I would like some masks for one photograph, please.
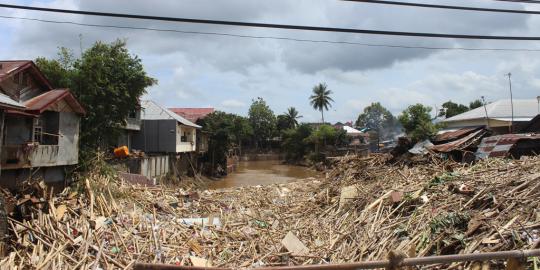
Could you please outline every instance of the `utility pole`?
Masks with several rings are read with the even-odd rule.
[[[513,128],[514,122],[514,115],[513,100],[512,89],[511,78],[511,74],[510,72],[506,75],[508,76],[509,86],[510,95],[511,113],[511,120],[510,133],[512,133],[514,132]]]
[[[484,96],[481,96],[482,101],[485,112],[486,118],[487,127],[489,130],[489,119],[487,111],[486,104]]]
[[[537,96],[538,110],[538,114],[540,114],[540,96]]]

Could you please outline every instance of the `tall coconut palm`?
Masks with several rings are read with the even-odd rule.
[[[298,111],[294,107],[290,107],[286,110],[288,111],[284,114],[287,120],[287,121],[292,128],[296,127],[298,124],[298,120],[296,120],[302,117],[303,116],[300,116]]]
[[[318,110],[321,112],[322,122],[324,125],[324,110],[328,110],[331,105],[332,107],[331,102],[334,102],[332,98],[330,96],[332,93],[332,91],[328,89],[326,83],[319,83],[319,84],[313,87],[313,95],[310,96],[310,103],[314,109]]]

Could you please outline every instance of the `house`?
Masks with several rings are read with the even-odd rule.
[[[196,123],[200,120],[204,119],[208,115],[216,111],[214,108],[168,108],[173,112],[194,123]],[[209,141],[209,133],[204,131],[201,129],[197,129],[196,136],[197,136],[196,145],[196,151],[199,153],[204,153],[208,151]]]
[[[532,119],[539,114],[539,103],[537,99],[513,99],[513,114],[512,111],[512,105],[510,99],[502,99],[452,117],[441,120],[445,125],[445,131],[450,130],[454,131],[463,128],[468,127],[485,126],[495,134],[502,134],[511,133],[512,122],[513,124],[513,131],[518,131],[524,127]]]
[[[198,120],[203,118],[212,113],[215,112],[215,108],[169,108],[171,111],[196,124]]]
[[[170,110],[159,105],[153,101],[148,100],[141,102],[142,113],[141,118],[142,122],[141,129],[134,137],[133,146],[134,149],[141,150],[147,153],[183,153],[196,151],[196,130],[202,127],[195,124]]]
[[[80,118],[85,114],[85,110],[68,89],[54,89],[35,64],[31,61],[0,61],[0,85],[1,99],[9,99],[9,104],[17,107],[5,110],[4,125],[2,132],[2,147],[0,159],[2,174],[1,184],[5,186],[18,186],[23,180],[34,179],[43,179],[47,182],[60,182],[65,180],[65,168],[78,163],[78,151]]]
[[[130,112],[126,121],[126,125],[121,128],[121,134],[120,134],[117,142],[117,146],[127,146],[131,151],[132,147],[133,138],[141,129],[141,108],[140,103],[134,110]]]

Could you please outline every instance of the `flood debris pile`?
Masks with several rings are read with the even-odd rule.
[[[10,255],[0,262],[0,267],[72,269],[81,267],[126,268],[137,262],[162,263],[181,265],[243,267],[334,263],[384,259],[391,250],[403,251],[409,256],[419,256],[536,248],[540,245],[538,233],[540,226],[540,158],[517,160],[488,159],[472,166],[444,161],[433,160],[415,165],[389,165],[387,156],[377,155],[366,158],[346,157],[336,162],[324,179],[313,179],[287,184],[247,187],[213,191],[158,187],[141,187],[120,182],[115,178],[98,174],[91,174],[79,189],[67,189],[58,196],[51,198],[47,211],[35,209],[30,220],[22,221],[10,220],[13,231]]]

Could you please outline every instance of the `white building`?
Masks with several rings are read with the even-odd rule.
[[[513,99],[513,118],[512,115],[512,107],[510,99],[505,99],[496,101],[458,115],[445,119],[442,121],[445,125],[445,129],[457,129],[465,127],[484,126],[498,134],[502,134],[510,132],[510,128],[513,122],[514,129],[512,130],[517,131],[533,118],[540,113],[539,101],[536,99]]]

